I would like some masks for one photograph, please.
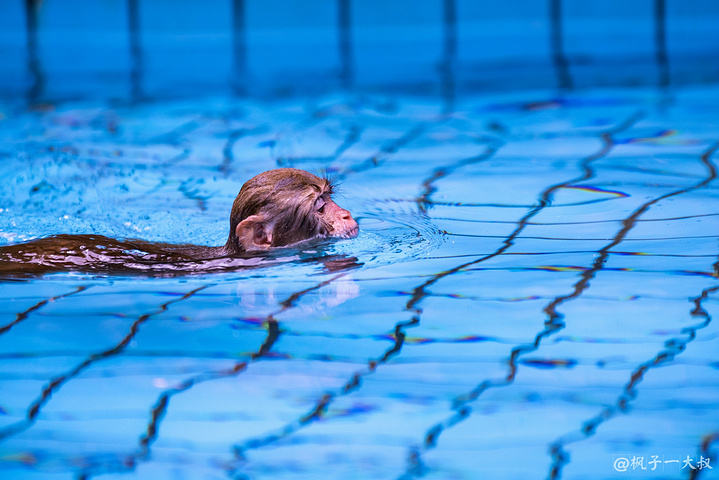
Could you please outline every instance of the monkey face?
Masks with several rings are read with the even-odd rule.
[[[298,169],[284,168],[262,173],[244,184],[233,206],[229,246],[233,241],[233,234],[239,251],[267,250],[276,247],[286,246],[317,237],[352,238],[358,234],[358,225],[349,212],[336,204],[332,199],[333,185],[329,180]]]
[[[328,192],[319,197],[315,203],[315,214],[319,217],[320,223],[323,227],[319,233],[325,236],[339,238],[353,238],[357,236],[358,232],[358,225],[351,215],[350,212],[340,207],[333,201]]]

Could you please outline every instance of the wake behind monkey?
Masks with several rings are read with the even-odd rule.
[[[57,235],[24,243],[0,247],[0,275],[28,274],[33,275],[63,271],[72,271],[106,273],[155,272],[207,272],[255,265],[261,261],[261,253],[318,238],[352,238],[358,235],[358,225],[349,212],[336,204],[332,198],[334,185],[328,180],[299,169],[283,168],[262,173],[245,182],[234,201],[230,215],[230,229],[225,245],[210,247],[201,245],[157,243],[140,240],[118,240],[99,235]]]

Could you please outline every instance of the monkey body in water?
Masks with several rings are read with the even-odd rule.
[[[333,186],[330,181],[298,169],[283,168],[264,172],[249,180],[243,185],[232,206],[228,239],[225,245],[214,247],[196,245],[157,243],[140,240],[118,240],[98,235],[57,235],[24,243],[0,247],[0,274],[39,274],[62,271],[125,273],[135,271],[156,272],[201,272],[228,269],[257,264],[257,254],[315,238],[352,238],[358,234],[358,225],[349,212],[332,201]]]

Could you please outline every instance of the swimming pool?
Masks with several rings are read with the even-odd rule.
[[[610,478],[617,459],[656,456],[663,461],[708,458],[715,447],[717,411],[717,281],[716,88],[679,90],[669,103],[649,90],[588,91],[557,99],[547,92],[468,97],[452,116],[443,114],[441,102],[394,96],[390,107],[383,98],[328,98],[259,104],[243,100],[174,101],[129,108],[67,103],[42,113],[7,108],[2,142],[18,152],[3,163],[3,243],[11,243],[54,232],[107,234],[112,236],[222,244],[231,201],[244,178],[279,165],[334,172],[342,181],[340,202],[360,220],[359,238],[324,245],[324,255],[354,256],[361,267],[332,271],[319,262],[285,262],[268,268],[175,278],[97,277],[72,273],[2,283],[2,469],[13,478],[61,478],[133,474],[143,478],[215,478],[229,474],[254,478],[391,478],[424,474],[441,478],[472,478],[479,472],[509,479],[517,475]],[[682,464],[662,463],[663,476],[679,475]]]
[[[419,478],[716,478],[719,431],[719,300],[719,90],[712,65],[677,54],[668,86],[661,83],[662,63],[635,66],[645,77],[638,86],[604,86],[593,69],[569,54],[572,84],[602,88],[555,89],[562,76],[561,60],[529,73],[537,88],[519,82],[487,92],[469,70],[439,70],[433,87],[390,85],[391,71],[369,75],[378,65],[361,47],[373,29],[356,32],[349,59],[338,56],[339,80],[374,88],[334,88],[282,95],[283,83],[264,70],[274,95],[237,96],[198,81],[203,93],[162,95],[162,85],[181,70],[143,69],[144,80],[123,81],[125,99],[114,98],[120,83],[97,84],[74,72],[64,77],[45,63],[42,90],[4,98],[0,104],[0,246],[58,233],[95,233],[113,237],[220,245],[226,240],[229,208],[242,183],[260,171],[289,166],[332,175],[342,184],[336,200],[359,220],[360,235],[354,239],[307,245],[283,252],[269,265],[204,274],[156,277],[58,273],[39,278],[3,278],[0,282],[0,477],[17,479],[162,478],[338,479]],[[459,35],[454,59],[451,39],[429,27],[420,34],[439,38],[439,54],[458,61],[476,37]],[[99,89],[70,99],[86,80]],[[515,70],[492,69],[496,86]],[[162,46],[156,30],[144,58]],[[687,47],[679,28],[669,45]],[[354,9],[352,18],[367,21],[372,15]],[[468,14],[454,19],[456,26],[466,25]]]

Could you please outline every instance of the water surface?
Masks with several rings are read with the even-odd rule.
[[[545,91],[465,97],[451,114],[434,98],[342,95],[260,103],[223,97],[126,105],[92,102],[51,104],[38,111],[7,101],[0,109],[0,242],[3,246],[61,233],[221,246],[226,239],[230,206],[242,183],[262,170],[290,166],[333,175],[342,183],[336,200],[359,220],[361,232],[356,239],[305,246],[278,254],[279,261],[210,273],[164,277],[61,272],[38,278],[5,278],[0,284],[0,466],[2,478],[345,478],[688,478],[687,457],[703,478],[718,478],[701,460],[716,457],[719,419],[718,332],[719,219],[717,89],[708,87],[659,94],[653,90],[596,90],[561,96]]]

